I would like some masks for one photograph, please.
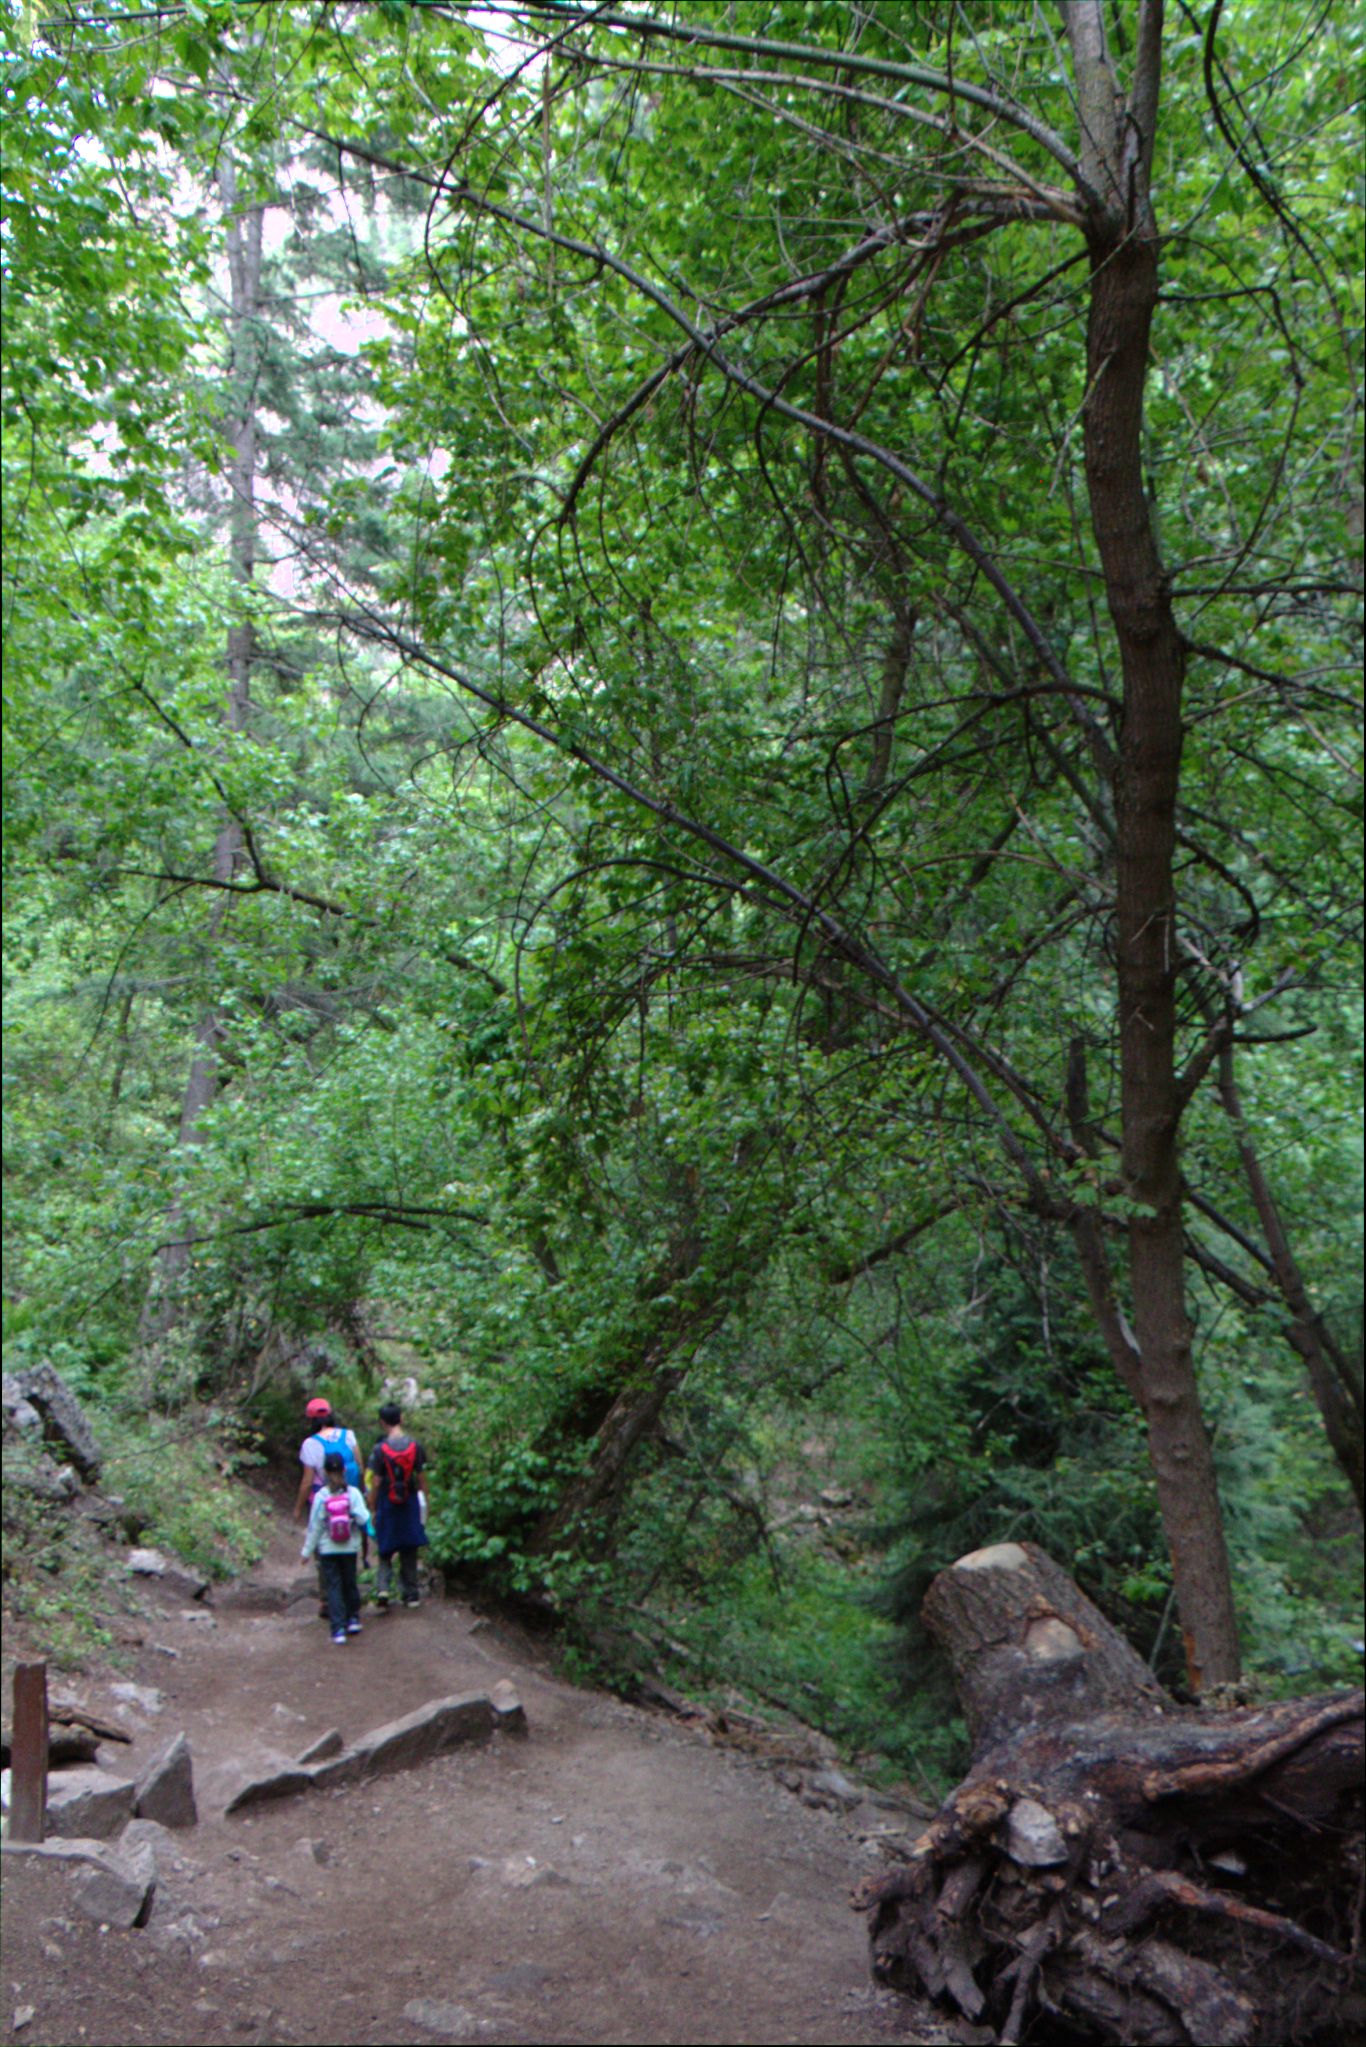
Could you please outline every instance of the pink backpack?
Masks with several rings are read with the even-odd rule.
[[[349,1495],[347,1491],[329,1492],[325,1496],[325,1533],[332,1542],[338,1544],[348,1544],[352,1535]]]

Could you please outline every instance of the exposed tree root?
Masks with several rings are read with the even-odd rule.
[[[1346,2038],[1366,2005],[1361,1974],[1363,1695],[1323,1697],[1218,1713],[1180,1709],[1066,1576],[1033,1546],[1009,1544],[964,1558],[932,1586],[925,1614],[951,1654],[978,1751],[972,1770],[910,1848],[905,1864],[861,1886],[854,1903],[868,1912],[874,1971],[880,1979],[946,2003],[1005,2043],[1031,2039],[1225,2047]]]

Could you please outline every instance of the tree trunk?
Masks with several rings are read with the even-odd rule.
[[[892,632],[881,668],[877,717],[873,727],[867,775],[860,794],[863,803],[869,803],[879,795],[885,783],[893,755],[896,722],[903,700],[917,618],[915,607],[903,591],[894,600]]]
[[[1220,1712],[1176,1709],[1138,1657],[1064,1573],[1033,1545],[1006,1543],[966,1556],[932,1583],[923,1615],[951,1658],[973,1739],[974,1767],[891,1873],[861,1884],[854,1903],[869,1912],[873,1970],[881,1980],[949,2004],[1000,2042],[1021,2041],[1037,2012],[1040,2038],[1220,2047],[1345,2038],[1366,2008],[1354,1983],[1361,1914],[1363,1695],[1358,1693]]]
[[[609,1545],[611,1527],[625,1490],[635,1456],[657,1427],[669,1398],[682,1382],[687,1368],[659,1366],[635,1379],[617,1396],[596,1431],[591,1459],[585,1471],[572,1482],[554,1509],[544,1517],[532,1534],[529,1545],[534,1554],[549,1555],[562,1546],[572,1546],[577,1554],[600,1554]]]
[[[695,1281],[707,1246],[695,1210],[696,1190],[685,1178],[677,1190],[681,1209],[662,1262],[636,1289],[641,1315],[635,1339],[625,1339],[618,1377],[596,1403],[571,1420],[557,1416],[551,1432],[557,1442],[593,1435],[589,1460],[531,1531],[526,1545],[533,1554],[548,1555],[566,1546],[581,1554],[603,1554],[610,1548],[616,1518],[627,1493],[636,1457],[657,1432],[668,1401],[685,1380],[696,1350],[723,1325],[744,1294],[750,1273],[762,1267],[764,1252],[757,1243],[730,1264],[728,1274],[691,1301],[674,1299],[675,1290]]]
[[[1331,1447],[1353,1489],[1359,1513],[1366,1513],[1361,1381],[1314,1308],[1244,1114],[1241,1094],[1237,1085],[1232,1043],[1225,1043],[1220,1054],[1220,1100],[1231,1125],[1247,1185],[1262,1228],[1275,1280],[1290,1312],[1289,1340],[1303,1360]]]
[[[255,482],[258,436],[256,398],[259,357],[255,326],[259,311],[264,208],[260,203],[240,212],[235,165],[225,149],[219,167],[219,195],[224,210],[230,282],[229,334],[231,391],[226,425],[230,448],[230,563],[233,580],[245,590],[253,581],[256,556]],[[162,1342],[178,1318],[193,1239],[193,1225],[180,1199],[168,1211],[169,1237],[158,1253],[155,1279],[142,1313],[143,1344]],[[196,1047],[182,1102],[178,1134],[181,1145],[198,1142],[200,1119],[217,1094],[224,1023],[220,1005],[210,1002],[196,1024]],[[247,723],[254,630],[246,614],[230,623],[226,638],[227,693],[223,721],[229,733],[241,732]],[[215,881],[226,884],[232,880],[244,845],[241,824],[228,815],[216,835],[212,866]],[[219,897],[207,922],[206,943],[211,958],[217,946],[229,898]]]
[[[1146,0],[1139,36],[1139,75],[1123,122],[1098,0],[1077,0],[1067,10],[1083,136],[1082,161],[1089,189],[1086,224],[1091,267],[1083,437],[1091,517],[1123,670],[1123,714],[1116,782],[1116,963],[1119,1018],[1123,1184],[1129,1202],[1128,1261],[1140,1393],[1193,1687],[1236,1679],[1239,1663],[1236,1617],[1212,1454],[1196,1384],[1185,1295],[1185,1254],[1178,1138],[1182,1104],[1176,1060],[1176,914],[1173,864],[1182,743],[1183,640],[1175,619],[1144,484],[1141,439],[1149,331],[1159,288],[1157,228],[1147,193],[1160,63],[1161,6]]]

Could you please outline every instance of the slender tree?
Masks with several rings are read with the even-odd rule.
[[[870,202],[874,222],[832,256],[833,222],[805,262],[762,249],[747,297],[714,269],[704,221],[668,263],[631,251],[593,174],[576,192],[584,229],[572,231],[576,181],[562,168],[552,210],[541,148],[540,204],[521,204],[507,157],[486,170],[472,149],[457,148],[434,185],[432,218],[473,224],[441,266],[479,276],[473,249],[536,245],[558,253],[558,294],[578,264],[581,300],[610,291],[639,346],[634,384],[624,397],[600,398],[553,523],[574,532],[583,584],[570,595],[562,659],[601,658],[589,554],[616,583],[618,610],[640,608],[624,546],[605,518],[641,515],[608,465],[618,446],[638,453],[665,386],[676,379],[691,412],[696,490],[707,493],[695,411],[704,376],[725,388],[706,445],[717,451],[736,402],[751,402],[762,478],[821,605],[833,606],[834,473],[877,544],[868,585],[912,545],[922,579],[973,578],[972,606],[935,592],[1012,715],[1024,707],[1028,786],[1075,789],[1094,833],[1085,914],[1110,920],[1119,1129],[1092,1115],[1086,1085],[1063,1091],[1002,1053],[980,1019],[946,1016],[919,978],[930,964],[858,916],[856,875],[905,782],[886,783],[886,752],[905,717],[899,678],[910,600],[903,581],[875,717],[872,775],[839,840],[797,879],[791,859],[748,852],[742,833],[609,758],[631,715],[612,734],[595,708],[598,744],[490,686],[372,613],[349,615],[352,625],[469,689],[703,848],[856,978],[964,1087],[1031,1208],[1070,1227],[1114,1367],[1143,1412],[1195,1687],[1237,1675],[1237,1627],[1213,1461],[1193,1366],[1181,1132],[1192,1101],[1241,1019],[1234,931],[1212,968],[1197,939],[1194,952],[1225,992],[1218,1021],[1191,1038],[1179,999],[1197,969],[1177,899],[1178,858],[1243,888],[1183,808],[1189,648],[1157,537],[1148,409],[1152,325],[1163,287],[1162,234],[1151,195],[1163,96],[1164,7],[1152,0],[1135,8],[1117,58],[1102,7],[1086,0],[1065,9],[1068,85],[1029,104],[1006,75],[1014,24],[995,19],[985,43],[969,13],[945,11],[942,62],[918,61],[915,31],[876,7],[831,14],[828,41],[761,31],[744,19],[658,17],[547,2],[505,10],[543,70],[536,110],[543,131],[551,75],[571,133],[585,80],[621,82],[625,151],[646,89],[657,91],[659,114],[719,88],[819,146],[833,187]],[[903,453],[884,379],[963,249],[1040,232],[1081,241],[1047,276],[1084,262],[1086,317],[1079,404],[1059,443],[1055,478],[1079,438],[1096,571],[1109,621],[1079,672],[1060,652],[1043,600],[1022,595],[981,492],[960,472],[976,508],[965,515],[944,477]],[[977,367],[1004,315],[964,307],[955,360]],[[782,479],[781,428],[797,429],[815,449],[800,498]],[[1068,1176],[1099,1184],[1112,1140],[1119,1154],[1107,1204],[1066,1192]],[[869,378],[859,336],[884,316],[897,324]],[[929,139],[938,198],[906,201],[924,167],[920,139]],[[460,299],[473,331],[483,324],[476,286]],[[1127,1241],[1122,1286],[1110,1268],[1116,1233]],[[515,74],[503,93],[514,125],[521,110]],[[594,491],[599,548],[580,515]],[[1063,724],[1028,709],[1037,698],[1058,707]],[[788,340],[810,310],[811,346]],[[1103,687],[1112,654],[1118,658],[1118,694]],[[980,611],[981,590],[1000,608],[993,624]],[[1004,371],[1021,374],[1006,343]]]
[[[254,637],[249,601],[255,575],[258,544],[256,502],[259,425],[261,282],[265,203],[241,203],[236,166],[229,148],[223,150],[218,168],[217,187],[224,228],[229,286],[226,320],[228,350],[225,431],[230,453],[228,465],[230,574],[240,601],[226,631],[227,690],[223,706],[223,729],[229,736],[243,735],[249,724]],[[143,1340],[154,1344],[164,1339],[181,1311],[180,1292],[189,1267],[194,1225],[184,1202],[178,1198],[168,1218],[169,1234],[157,1257],[155,1278],[143,1315]],[[220,1002],[210,1001],[196,1022],[194,1052],[180,1109],[178,1138],[182,1146],[194,1145],[202,1137],[201,1120],[217,1093],[226,1023]],[[228,890],[236,877],[245,842],[241,818],[230,813],[222,818],[214,843],[210,873],[221,890]],[[204,940],[210,959],[219,944],[232,898],[220,892],[209,914]]]

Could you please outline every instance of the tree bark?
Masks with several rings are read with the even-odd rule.
[[[885,783],[893,754],[896,721],[904,695],[917,613],[907,597],[899,595],[894,602],[892,631],[881,669],[877,718],[873,729],[868,772],[860,795],[865,803],[876,797]]]
[[[609,1544],[611,1527],[637,1453],[657,1428],[670,1396],[684,1380],[686,1367],[657,1366],[635,1378],[616,1398],[596,1431],[590,1464],[533,1532],[529,1547],[537,1554],[550,1554],[568,1542],[581,1554],[601,1553]]]
[[[1059,1567],[1035,1546],[1007,1542],[969,1553],[935,1579],[922,1607],[926,1623],[949,1654],[975,1754],[982,1753],[1043,1719],[1080,1718],[1118,1708],[1162,1713],[1171,1703],[1145,1663]]]
[[[1182,1105],[1176,1059],[1176,899],[1173,867],[1183,731],[1184,643],[1175,618],[1143,479],[1141,437],[1149,332],[1159,289],[1157,228],[1148,193],[1160,56],[1161,7],[1147,4],[1139,51],[1145,67],[1124,120],[1098,0],[1075,0],[1066,10],[1082,126],[1082,164],[1089,195],[1085,225],[1091,265],[1083,439],[1091,517],[1123,671],[1123,712],[1116,780],[1116,962],[1120,1049],[1122,1177],[1129,1205],[1128,1256],[1139,1396],[1145,1418],[1193,1689],[1235,1678],[1239,1667],[1237,1624],[1212,1453],[1196,1385],[1185,1293],[1185,1252],[1178,1139]],[[1140,108],[1148,110],[1149,133],[1138,127]]]
[[[1359,1513],[1366,1513],[1364,1493],[1362,1385],[1314,1307],[1249,1128],[1235,1074],[1233,1045],[1226,1042],[1220,1052],[1220,1099],[1233,1130],[1239,1158],[1267,1245],[1273,1276],[1290,1313],[1289,1340],[1302,1359],[1334,1454],[1353,1488]]]
[[[219,163],[219,196],[224,211],[230,286],[229,331],[231,385],[228,416],[230,516],[229,556],[232,579],[244,590],[253,582],[256,559],[255,483],[258,435],[256,396],[260,357],[254,325],[259,315],[264,208],[260,203],[240,210],[235,163],[226,148]],[[158,1254],[156,1274],[142,1315],[143,1345],[162,1342],[177,1319],[193,1241],[193,1224],[179,1199],[168,1212],[169,1238]],[[202,1012],[195,1030],[196,1047],[182,1100],[177,1138],[183,1146],[199,1142],[199,1122],[218,1089],[224,1026],[222,1006],[211,1001]],[[229,624],[226,639],[227,693],[223,712],[226,731],[236,734],[245,729],[249,710],[254,628],[244,611]],[[229,814],[216,835],[212,865],[213,879],[226,886],[234,877],[244,844],[241,823]],[[230,898],[225,893],[217,899],[205,933],[210,958],[216,950]]]
[[[635,1462],[645,1445],[656,1438],[670,1397],[684,1382],[698,1348],[723,1325],[745,1294],[751,1274],[762,1267],[767,1247],[757,1240],[732,1257],[705,1290],[697,1287],[699,1269],[708,1248],[698,1213],[698,1189],[686,1173],[674,1183],[679,1210],[668,1245],[658,1265],[639,1283],[633,1335],[624,1338],[618,1372],[597,1401],[574,1418],[556,1417],[548,1434],[556,1441],[593,1436],[588,1462],[529,1533],[527,1548],[543,1556],[568,1545],[580,1553],[602,1555],[611,1547],[616,1518],[629,1488]],[[679,1288],[687,1288],[685,1299],[674,1298]]]
[[[1142,1662],[1059,1567],[1031,1544],[1004,1543],[962,1558],[933,1582],[923,1608],[927,1624],[950,1656],[973,1738],[973,1768],[923,1832],[905,1846],[901,1866],[860,1886],[854,1904],[869,1912],[873,1970],[881,1980],[946,2003],[1005,2043],[1022,2040],[1032,2019],[1085,2041],[1226,2047],[1348,2037],[1361,1916],[1362,1780],[1366,1701],[1361,1692],[1222,1711],[1176,1708]]]

